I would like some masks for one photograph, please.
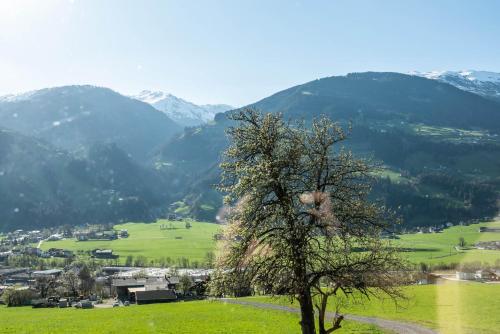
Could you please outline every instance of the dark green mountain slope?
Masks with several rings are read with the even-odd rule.
[[[474,94],[466,92],[448,84],[424,78],[396,73],[355,73],[339,77],[331,77],[317,80],[279,92],[254,104],[256,108],[272,112],[284,112],[288,117],[297,118],[310,118],[324,113],[335,119],[347,119],[353,121],[359,119],[370,121],[386,120],[463,128],[463,129],[480,128],[500,132],[500,114],[498,104]]]
[[[68,224],[74,225],[88,223],[114,223],[127,220],[149,220],[157,210],[161,210],[171,198],[167,196],[169,184],[161,174],[137,164],[114,144],[96,144],[89,149],[89,159],[75,158],[70,154],[45,143],[8,130],[0,130],[0,230],[11,230],[21,228],[36,228]]]
[[[372,156],[386,166],[386,170],[380,174],[380,181],[375,188],[374,197],[383,201],[404,216],[407,226],[432,225],[450,221],[468,220],[495,214],[500,178],[500,104],[440,82],[419,77],[393,73],[361,73],[317,80],[279,92],[252,105],[265,112],[282,112],[287,118],[309,120],[323,114],[344,124],[351,121],[353,129],[348,145],[357,155]],[[228,145],[223,132],[229,124],[225,114],[218,114],[215,124],[189,129],[162,148],[159,160],[172,170],[183,175],[185,182],[184,204],[191,207],[191,214],[201,217],[213,219],[221,205],[220,197],[208,186],[218,182],[218,172],[216,168],[220,158],[220,152]]]

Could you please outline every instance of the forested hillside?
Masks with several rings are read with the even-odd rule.
[[[494,215],[497,209],[498,187],[500,183],[500,104],[442,82],[419,77],[394,73],[358,73],[340,77],[333,77],[317,80],[279,92],[250,106],[265,112],[281,112],[290,119],[307,121],[324,114],[352,129],[347,145],[354,153],[382,163],[384,167],[374,188],[373,198],[384,202],[402,216],[408,226],[440,224],[449,221],[457,222]],[[220,196],[209,186],[218,183],[217,165],[227,142],[223,131],[230,125],[226,113],[217,115],[215,124],[186,129],[184,133],[163,147],[159,160],[170,164],[172,168],[183,174],[188,183],[185,188],[184,203],[194,215],[207,219],[213,219],[221,205]]]

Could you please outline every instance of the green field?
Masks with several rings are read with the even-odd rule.
[[[250,307],[217,302],[199,301],[149,305],[102,309],[85,310],[69,309],[33,309],[29,307],[15,308],[0,307],[0,332],[4,334],[11,333],[37,334],[60,333],[91,333],[95,334],[130,333],[275,333],[299,333],[298,315],[279,311],[257,309]],[[371,326],[347,321],[340,333],[384,333]]]
[[[409,300],[401,302],[401,306],[396,307],[392,300],[380,300],[372,299],[363,305],[355,304],[347,306],[343,311],[348,314],[355,314],[418,323],[427,327],[436,329],[443,334],[473,334],[500,333],[500,284],[468,283],[447,281],[449,282],[441,285],[409,286],[404,289]],[[251,300],[268,303],[279,303],[285,305],[290,305],[286,299],[272,299],[268,297],[247,297]]]
[[[114,253],[120,256],[119,262],[123,264],[127,255],[138,256],[145,256],[149,261],[163,258],[169,258],[174,261],[183,257],[189,259],[192,264],[195,261],[204,262],[205,258],[207,252],[213,251],[215,243],[212,236],[220,231],[220,225],[209,223],[190,221],[192,226],[189,230],[185,228],[185,222],[160,220],[155,223],[131,223],[116,225],[114,229],[127,229],[130,235],[128,238],[121,239],[110,241],[77,241],[74,239],[69,239],[58,241],[45,241],[42,245],[42,249],[46,250],[50,248],[61,248],[76,251],[89,251],[95,249],[112,249]],[[159,229],[162,224],[169,227],[171,223],[174,229]]]
[[[213,251],[215,246],[213,239],[214,234],[220,232],[221,226],[216,224],[191,221],[192,229],[185,229],[185,222],[173,222],[161,220],[155,223],[148,224],[142,223],[131,223],[114,226],[117,229],[127,229],[130,234],[129,238],[110,241],[87,241],[79,242],[73,239],[50,242],[46,241],[42,244],[42,249],[57,248],[69,249],[75,251],[89,251],[97,248],[113,250],[115,254],[120,255],[119,262],[123,264],[127,255],[136,257],[140,255],[144,256],[149,260],[157,261],[162,258],[169,258],[174,262],[183,257],[188,259],[192,264],[195,260],[203,264],[207,252]],[[500,261],[500,251],[468,249],[459,251],[455,249],[460,237],[464,237],[467,244],[471,246],[478,241],[489,241],[500,240],[500,233],[478,232],[480,226],[500,227],[500,220],[495,222],[483,223],[466,226],[456,226],[446,229],[441,233],[417,234],[409,234],[401,235],[399,240],[394,240],[394,244],[405,249],[404,256],[414,263],[422,262],[431,264],[448,263],[459,263],[479,261],[493,265],[496,261]],[[161,224],[169,226],[171,223],[174,229],[159,230]]]
[[[471,246],[480,241],[493,241],[500,240],[500,233],[485,232],[481,233],[478,231],[481,226],[500,227],[500,221],[475,224],[467,226],[456,226],[446,229],[441,233],[417,234],[409,234],[401,235],[399,240],[394,241],[396,245],[411,250],[403,254],[411,261],[415,263],[456,263],[473,262],[478,261],[492,265],[498,260],[500,260],[500,251],[469,249],[458,251],[454,248],[458,243],[460,237],[463,237],[469,246]]]

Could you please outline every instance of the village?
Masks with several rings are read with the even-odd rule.
[[[50,307],[72,307],[83,308],[128,306],[132,304],[143,304],[198,299],[204,297],[211,269],[203,269],[118,266],[118,256],[110,249],[93,249],[82,256],[70,250],[51,247],[45,250],[41,248],[42,243],[62,240],[71,238],[79,242],[106,240],[110,241],[130,237],[126,229],[115,230],[106,226],[97,225],[80,228],[71,228],[65,227],[49,229],[42,231],[37,230],[29,231],[18,230],[4,234],[0,240],[0,302],[10,306],[31,305],[35,308]],[[168,229],[168,225],[161,225],[159,229]],[[188,222],[185,229],[192,227]]]
[[[5,234],[0,241],[0,302],[10,306],[30,305],[34,308],[56,307],[63,308],[72,307],[85,309],[92,308],[107,308],[156,303],[174,302],[206,298],[208,284],[213,271],[210,267],[204,268],[156,267],[145,264],[138,266],[131,263],[120,264],[118,255],[114,254],[112,249],[93,249],[82,256],[70,250],[51,247],[40,248],[41,244],[67,239],[75,240],[79,243],[96,240],[115,240],[129,238],[131,234],[125,229],[114,229],[108,226],[90,226],[70,229],[64,227],[41,231],[28,231],[18,230]],[[500,268],[470,265],[444,271],[432,270],[424,266],[411,273],[411,280],[414,285],[442,284],[447,281],[472,281],[486,283],[500,283]],[[498,249],[499,241],[487,241],[468,246],[477,249]],[[240,293],[247,296],[256,293],[249,287],[243,287]],[[497,229],[480,227],[476,230],[480,233],[490,232],[497,233]],[[420,233],[442,233],[439,226]],[[160,231],[172,229],[171,225],[159,224]],[[217,232],[212,238],[216,241],[223,237]],[[191,223],[186,223],[185,230],[191,229]],[[391,234],[387,238],[399,238]]]
[[[0,268],[0,300],[8,306],[14,306],[31,305],[35,308],[52,307],[70,307],[83,308],[128,306],[132,304],[146,304],[198,299],[204,297],[211,270],[166,268],[105,267],[93,268],[84,263],[75,263],[63,269],[34,270],[27,268]]]
[[[23,255],[44,258],[65,258],[70,259],[76,256],[72,250],[56,248],[50,248],[44,252],[41,248],[41,244],[44,242],[58,241],[67,238],[74,238],[78,241],[105,240],[115,240],[119,238],[127,238],[129,235],[127,230],[122,230],[116,231],[112,229],[107,229],[103,226],[95,226],[85,229],[80,229],[64,228],[40,231],[36,230],[29,231],[19,230],[7,233],[0,241],[0,263],[14,257]],[[108,249],[95,249],[90,251],[91,257],[99,259],[115,259],[119,256],[113,254],[113,251]]]

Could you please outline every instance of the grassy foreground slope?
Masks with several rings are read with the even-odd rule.
[[[42,243],[42,249],[46,250],[50,248],[62,248],[76,251],[89,251],[95,249],[112,249],[114,253],[120,256],[119,261],[123,264],[127,255],[138,256],[145,256],[149,261],[169,257],[174,261],[182,257],[187,258],[192,262],[195,261],[203,262],[207,252],[213,251],[215,244],[213,237],[220,229],[220,225],[209,223],[190,221],[192,226],[189,230],[185,228],[185,222],[160,220],[155,223],[131,223],[116,225],[114,229],[127,229],[130,235],[128,238],[121,239],[110,241],[78,241],[71,239]],[[161,224],[167,227],[173,226],[173,229],[160,229]]]
[[[410,286],[404,289],[409,300],[401,302],[397,308],[392,300],[380,300],[372,299],[363,305],[355,304],[346,306],[343,311],[348,314],[353,314],[418,323],[428,327],[437,329],[440,334],[489,334],[500,333],[500,285],[496,284],[468,283],[448,281],[447,283],[440,285]],[[272,299],[268,297],[248,297],[249,299],[260,302],[271,303],[290,304],[286,299]]]
[[[5,334],[12,333],[40,334],[57,333],[91,333],[95,334],[132,333],[243,333],[280,333],[284,334],[300,332],[298,323],[299,319],[298,315],[279,311],[263,310],[248,307],[217,302],[200,301],[196,302],[161,304],[102,309],[85,310],[69,309],[34,309],[26,307],[20,308],[0,307],[0,332]],[[348,322],[340,333],[383,333],[373,326]]]
[[[478,261],[494,265],[496,261],[500,260],[500,251],[494,250],[487,250],[469,249],[457,251],[454,246],[458,245],[460,236],[464,238],[468,246],[473,246],[476,242],[483,241],[495,241],[500,240],[500,233],[486,232],[479,233],[479,227],[493,227],[500,228],[500,219],[493,222],[483,223],[466,226],[456,226],[446,229],[442,233],[420,234],[407,234],[400,236],[400,239],[395,242],[398,246],[408,249],[410,251],[405,253],[410,261],[417,263],[421,262],[428,263],[461,263]]]

